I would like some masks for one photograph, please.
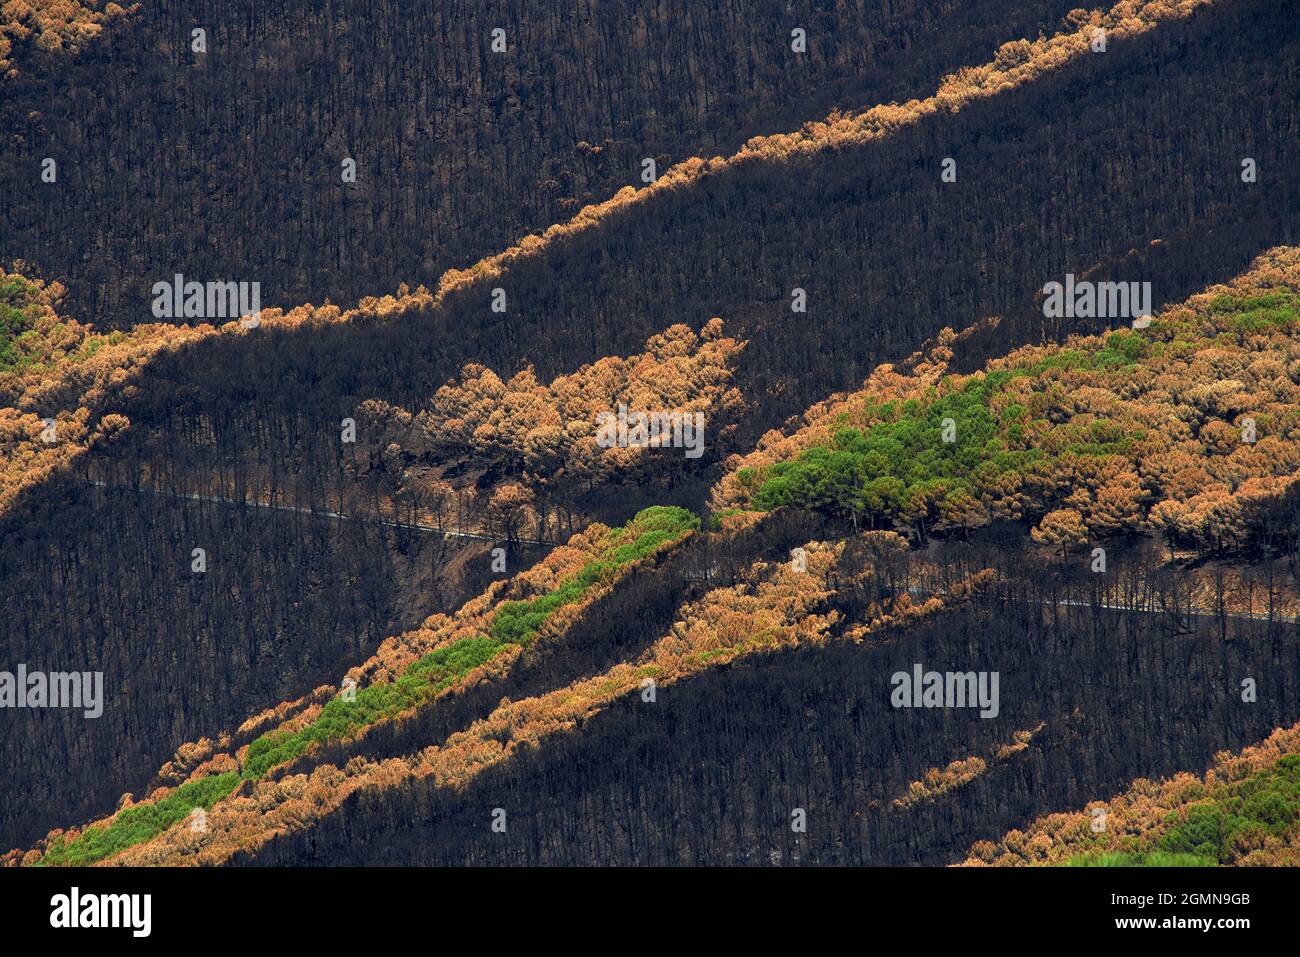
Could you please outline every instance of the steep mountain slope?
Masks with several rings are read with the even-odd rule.
[[[123,484],[201,494],[214,475],[232,478],[237,502],[258,470],[301,480],[309,496],[286,505],[324,510],[358,488],[341,471],[340,423],[371,398],[418,410],[471,359],[507,373],[527,359],[546,380],[608,355],[630,354],[678,317],[697,328],[721,314],[728,334],[749,340],[735,377],[749,401],[748,420],[730,441],[738,448],[829,390],[854,385],[880,361],[901,359],[944,325],[966,325],[993,311],[1009,313],[1008,337],[1043,326],[1035,299],[1042,282],[1070,270],[1153,280],[1157,304],[1241,266],[1259,244],[1284,240],[1295,227],[1295,193],[1277,171],[1295,129],[1296,39],[1284,5],[1270,0],[1209,4],[1132,4],[1079,20],[1055,41],[1005,45],[987,67],[957,75],[928,100],[814,124],[799,134],[758,141],[730,161],[697,162],[471,271],[447,276],[436,292],[366,301],[358,311],[300,308],[288,320],[269,312],[260,328],[184,340],[128,372],[127,383],[88,416],[90,428],[116,414],[130,423],[94,462],[94,474]],[[64,780],[70,746],[51,734],[39,768],[18,748],[5,760],[50,783],[22,790],[40,807],[42,786],[85,795],[76,806],[89,814],[163,762],[178,740],[190,739],[318,683],[320,662],[361,660],[382,638],[458,602],[464,591],[431,598],[405,569],[434,564],[412,532],[264,510],[215,532],[215,502],[105,509],[102,492],[63,475],[33,487],[4,519],[2,601],[20,611],[4,625],[14,648],[77,656],[83,647],[124,646],[125,608],[141,609],[165,656],[185,662],[174,681],[202,704],[164,729],[141,703],[112,733],[139,728],[137,753],[105,770],[102,758],[86,757],[85,781]],[[218,541],[221,579],[195,614],[223,656],[273,665],[274,681],[251,680],[244,696],[204,696],[212,675],[199,652],[177,655],[171,645],[193,639],[165,629],[166,605],[155,608],[141,574],[124,602],[101,577],[78,571],[88,559],[123,571],[168,566],[166,581],[183,574],[200,539]],[[697,505],[714,473],[705,469],[661,501]],[[2,827],[31,839],[57,822],[33,819],[18,806]],[[297,555],[313,535],[328,563],[306,578]],[[84,621],[60,649],[47,648],[51,620]],[[1082,216],[1079,195],[1112,197],[1114,216]],[[1266,175],[1254,185],[1238,178],[1244,141]],[[150,692],[128,699],[168,701],[170,679],[149,668]],[[315,638],[345,605],[352,637]],[[1087,49],[1094,21],[1112,28],[1105,55]],[[788,292],[797,285],[809,291],[809,313],[791,313]],[[958,157],[958,182],[939,182],[941,158]],[[490,312],[491,290],[506,289],[509,312]],[[711,436],[707,469],[730,447]],[[278,583],[272,600],[244,581]],[[57,593],[31,587],[50,580],[64,583]],[[1132,127],[1116,129],[1114,115],[1133,117]]]

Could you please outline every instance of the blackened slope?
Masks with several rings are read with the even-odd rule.
[[[1039,622],[1032,603],[966,609],[914,627],[893,643],[777,653],[664,688],[653,705],[634,695],[570,733],[558,735],[457,792],[439,791],[424,783],[356,797],[306,832],[276,840],[244,864],[946,864],[961,860],[972,841],[999,836],[1045,812],[1077,807],[1120,790],[1134,779],[1205,767],[1215,751],[1249,744],[1300,716],[1300,683],[1293,671],[1273,666],[1296,655],[1296,638],[1243,627],[1239,640],[1225,643],[1207,623],[1195,635],[1179,634],[1179,622],[1151,615],[1064,608],[1055,624]],[[893,709],[890,676],[919,663],[932,670],[999,670],[1000,714],[992,720],[965,709]],[[990,752],[1046,720],[1032,745],[964,786],[904,811],[891,806],[929,768]],[[1260,680],[1259,702],[1244,705],[1238,695],[1243,674]],[[492,808],[507,809],[507,834],[490,832]],[[807,810],[807,834],[791,832],[791,811]]]
[[[1218,6],[1045,76],[1034,83],[864,147],[821,153],[794,163],[752,163],[648,203],[513,268],[505,278],[513,310],[503,318],[488,312],[489,283],[455,293],[445,310],[289,334],[271,330],[209,343],[162,359],[145,373],[129,413],[137,439],[158,429],[157,444],[120,465],[127,475],[144,460],[162,475],[178,462],[198,477],[226,462],[232,442],[279,469],[327,482],[336,468],[339,419],[354,412],[358,395],[376,395],[416,404],[468,358],[504,365],[529,356],[546,375],[610,353],[627,353],[670,321],[724,315],[730,331],[751,337],[740,382],[756,402],[753,431],[768,427],[834,389],[857,384],[875,362],[901,358],[945,324],[961,324],[988,312],[1027,310],[1042,282],[1111,258],[1124,265],[1127,251],[1163,237],[1180,237],[1176,251],[1146,257],[1153,271],[1118,276],[1154,281],[1156,301],[1172,300],[1241,269],[1256,251],[1289,239],[1299,221],[1294,183],[1284,178],[1296,127],[1297,38],[1285,3],[1252,0]],[[66,492],[49,485],[45,520],[22,521],[11,533],[78,553],[142,579],[132,589],[148,594],[138,551],[173,555],[180,536],[158,529],[137,549],[93,528],[112,528],[112,515],[69,524],[61,510]],[[59,597],[82,619],[124,630],[131,623],[110,593],[81,575]],[[50,634],[60,620],[45,603],[14,600],[28,586],[11,574],[0,578],[0,605],[20,609],[8,626],[19,635]],[[281,627],[240,593],[227,595],[220,613],[249,636]],[[27,568],[35,582],[62,580],[57,553],[36,549]],[[806,317],[788,312],[788,287],[807,287],[811,305]],[[1240,157],[1246,150],[1260,162],[1261,182],[1240,183]],[[958,184],[938,183],[938,161],[949,154],[959,159]],[[284,551],[259,562],[258,580],[278,580],[271,567],[293,553]],[[383,604],[383,591],[361,581],[358,601]],[[206,672],[198,668],[177,679],[187,687],[202,686]],[[240,536],[222,538],[225,549],[255,554]],[[68,763],[68,750],[55,749],[50,766]],[[295,596],[277,594],[278,609],[290,608]],[[160,642],[190,641],[187,635],[163,635]]]
[[[103,715],[86,720],[80,711],[5,710],[0,746],[0,776],[7,782],[0,808],[0,847],[28,844],[55,826],[110,811],[123,792],[143,787],[179,744],[233,729],[252,713],[307,693],[368,656],[382,639],[480,592],[490,571],[484,545],[447,542],[439,536],[284,512],[178,500],[146,492],[104,491],[69,483],[23,524],[0,533],[0,580],[3,590],[0,639],[6,671],[24,662],[30,671],[103,671]],[[191,555],[196,546],[205,549],[206,572],[194,574]],[[477,559],[464,561],[467,546]]]
[[[464,266],[631,183],[639,183],[643,157],[665,165],[696,155],[728,154],[751,135],[786,130],[832,109],[924,95],[944,72],[983,60],[1004,39],[1053,32],[1073,0],[904,0],[886,5],[846,2],[743,0],[721,5],[669,0],[649,6],[629,0],[585,0],[576,4],[401,2],[346,4],[149,0],[128,25],[116,24],[78,57],[28,58],[21,77],[5,87],[0,124],[10,142],[0,153],[0,189],[11,201],[0,237],[0,258],[23,257],[70,285],[77,318],[128,325],[150,320],[150,285],[181,270],[199,279],[261,281],[264,305],[290,306],[305,301],[353,302],[363,295],[393,291],[399,282],[433,283],[446,268]],[[40,162],[47,155],[60,163],[57,185],[39,183]],[[347,156],[359,163],[355,185],[342,183],[341,162]],[[207,29],[207,54],[191,53],[191,29]],[[808,31],[808,53],[790,51],[794,27]],[[490,52],[492,29],[505,29],[507,53]]]
[[[722,314],[753,336],[746,385],[759,401],[755,427],[771,424],[836,387],[855,384],[876,360],[899,358],[942,325],[1027,303],[1043,280],[1116,256],[1155,237],[1232,233],[1266,248],[1294,229],[1295,195],[1284,180],[1245,186],[1238,181],[1240,144],[1249,143],[1263,170],[1279,170],[1295,126],[1296,41],[1283,4],[1257,0],[1199,14],[1190,25],[1171,25],[1021,89],[865,148],[847,149],[788,164],[753,164],[645,206],[514,269],[506,278],[514,310],[503,320],[488,313],[485,285],[458,293],[444,313],[316,330],[312,335],[257,334],[188,351],[147,373],[140,402],[128,410],[137,428],[157,427],[164,433],[153,453],[164,463],[181,454],[200,475],[207,462],[206,430],[191,430],[198,414],[209,415],[217,435],[253,437],[262,456],[300,472],[324,474],[337,451],[337,419],[353,410],[358,393],[418,402],[467,358],[510,362],[527,355],[551,371],[638,344],[669,320]],[[1191,288],[1165,290],[1198,275],[1196,287],[1236,270],[1257,250],[1245,244],[1188,241],[1160,275],[1124,276],[1157,280],[1156,299],[1177,299]],[[121,613],[99,590],[81,586],[75,602],[88,618],[121,621]],[[814,306],[806,318],[788,313],[786,284],[809,288]],[[111,542],[95,555],[108,566],[134,570],[138,564]],[[959,187],[939,186],[938,158],[960,157]],[[47,627],[48,611],[36,609],[13,626],[33,635]],[[46,582],[57,574],[53,558],[38,558],[31,574]],[[1098,215],[1071,214],[1081,197],[1097,197]],[[55,534],[34,523],[24,530],[34,536]],[[163,554],[175,544],[161,536],[154,547]]]

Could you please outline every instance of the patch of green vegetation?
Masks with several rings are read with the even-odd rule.
[[[1115,853],[1094,853],[1075,856],[1064,862],[1063,866],[1078,867],[1210,867],[1217,866],[1218,862],[1214,858],[1192,854],[1156,851],[1145,854]]]
[[[1227,862],[1241,843],[1263,836],[1281,837],[1292,832],[1300,820],[1300,755],[1286,755],[1270,768],[1256,772],[1241,781],[1229,785],[1224,792],[1207,803],[1194,805],[1185,814],[1173,811],[1165,821],[1169,828],[1158,843],[1162,850],[1208,857],[1220,862]]]
[[[890,402],[868,409],[884,418],[865,432],[848,427],[837,431],[830,446],[809,448],[795,460],[773,464],[752,502],[757,509],[769,510],[785,506],[825,509],[851,515],[894,515],[927,502],[972,492],[977,469],[984,481],[1021,469],[1042,455],[1038,450],[1010,450],[1000,432],[1000,423],[990,409],[990,398],[1014,376],[1011,372],[1001,371],[968,381],[961,390],[939,397],[932,393],[927,401]],[[1018,426],[1025,413],[1021,407],[1008,408],[1009,425]]]
[[[1240,334],[1280,330],[1293,326],[1300,318],[1300,295],[1286,290],[1276,290],[1268,293],[1244,296],[1236,295],[1221,295],[1212,300],[1209,312],[1213,314],[1232,316],[1231,331]]]
[[[12,371],[24,365],[27,360],[25,350],[20,349],[20,339],[34,334],[31,305],[36,289],[19,276],[8,276],[0,280],[0,372]]]
[[[1058,350],[1035,363],[1016,367],[1007,373],[1012,377],[1034,377],[1046,372],[1063,371],[1110,372],[1130,368],[1152,354],[1155,344],[1148,338],[1133,330],[1121,329],[1107,334],[1104,346],[1099,350],[1091,352],[1076,348]]]
[[[242,775],[251,779],[260,778],[272,768],[297,758],[313,744],[343,740],[358,730],[385,718],[395,716],[432,697],[475,668],[494,657],[504,646],[503,642],[487,637],[468,637],[435,649],[411,664],[396,681],[371,685],[357,689],[351,701],[338,696],[326,703],[315,721],[299,730],[269,732],[253,741],[246,753]]]
[[[1210,314],[1239,313],[1261,309],[1300,308],[1300,295],[1287,289],[1276,289],[1265,293],[1246,295],[1222,294],[1211,301],[1209,308]]]
[[[751,467],[736,472],[739,485],[751,492],[751,506],[765,511],[785,507],[820,509],[850,516],[918,522],[937,508],[955,522],[976,515],[987,490],[1016,485],[1048,456],[1102,457],[1131,454],[1146,434],[1102,417],[1086,424],[1052,422],[1032,416],[1025,404],[993,402],[1013,381],[1075,370],[1121,377],[1168,347],[1136,330],[1121,329],[1107,333],[1100,349],[1066,348],[1013,368],[994,370],[967,380],[961,388],[941,396],[934,389],[921,399],[885,402],[865,401],[863,412],[879,421],[864,431],[846,426],[837,430],[829,444],[809,448],[794,459],[774,464],[761,474]]]
[[[629,540],[620,542],[586,565],[573,577],[546,594],[529,600],[505,602],[498,610],[490,629],[493,638],[503,643],[528,645],[548,618],[558,609],[578,602],[588,590],[598,582],[616,576],[622,567],[646,557],[662,545],[680,537],[690,530],[699,530],[699,518],[687,510],[675,507],[654,506],[643,510],[615,536],[615,540],[630,535]]]
[[[1133,366],[1149,355],[1151,343],[1148,338],[1133,330],[1116,330],[1107,335],[1104,348],[1093,355],[1093,367],[1099,370],[1110,370]]]
[[[40,862],[45,865],[66,866],[83,866],[95,863],[131,846],[150,839],[190,815],[195,807],[209,809],[219,800],[230,794],[240,783],[240,775],[234,771],[203,778],[183,784],[162,800],[132,806],[120,811],[108,822],[86,828],[72,842],[56,837]]]
[[[494,617],[491,627],[492,636],[500,641],[527,646],[550,615],[560,608],[578,601],[585,590],[584,585],[574,579],[547,593],[531,600],[504,602]],[[588,565],[583,571],[593,567]]]

